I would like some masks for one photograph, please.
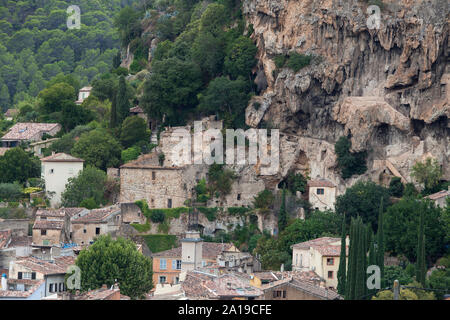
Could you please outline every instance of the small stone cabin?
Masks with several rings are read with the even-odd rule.
[[[334,210],[334,206],[336,199],[336,187],[331,181],[324,179],[319,179],[313,180],[308,181],[307,185],[307,189],[308,199],[314,209],[321,210],[321,211],[328,210]]]

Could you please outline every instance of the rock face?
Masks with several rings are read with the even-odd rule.
[[[383,1],[378,28],[373,28],[368,21],[372,15],[365,0],[244,0],[244,12],[248,25],[252,25],[254,30],[252,37],[258,46],[258,78],[263,78],[261,72],[265,73],[266,85],[260,95],[253,98],[246,111],[246,121],[249,126],[256,127],[264,125],[280,129],[281,177],[292,169],[310,172],[311,178],[322,177],[344,187],[352,184],[359,176],[343,182],[336,170],[334,144],[340,136],[347,135],[351,137],[353,151],[367,150],[369,155],[366,177],[378,181],[380,173],[399,174],[409,181],[411,168],[415,162],[429,156],[435,157],[442,165],[445,179],[450,179],[449,119],[450,69],[447,65],[449,58],[449,4],[446,0],[415,1],[407,0]],[[288,68],[276,69],[274,56],[293,52],[314,56],[311,63],[296,73]]]

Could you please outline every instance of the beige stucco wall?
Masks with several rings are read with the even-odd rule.
[[[328,210],[326,209],[334,210],[334,204],[336,200],[336,188],[324,187],[309,187],[309,201],[312,205],[313,208],[317,208],[320,210]],[[317,189],[324,189],[324,194],[317,195]]]
[[[31,269],[26,267],[19,264],[17,264],[13,261],[12,261],[9,266],[9,276],[8,274],[9,279],[18,279],[18,273],[21,272],[29,272],[29,273],[33,272]],[[42,273],[36,272],[36,280],[40,280],[44,279],[44,275]]]
[[[50,201],[52,207],[56,207],[60,205],[61,199],[61,195],[65,190],[69,178],[76,177],[81,170],[83,170],[83,162],[42,162],[41,171],[41,177],[45,180],[45,184],[46,192],[55,192],[55,194],[51,197]],[[53,168],[53,173],[50,172]]]
[[[79,223],[72,223],[72,241],[80,245],[84,245],[88,244],[96,238],[97,236],[102,235],[107,233],[108,228],[106,223],[85,223],[87,224]],[[98,235],[96,233],[96,228],[100,228],[100,234]],[[84,233],[84,229],[86,229],[86,233]]]

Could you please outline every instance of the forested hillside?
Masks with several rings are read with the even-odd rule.
[[[114,58],[119,52],[120,44],[117,30],[114,26],[114,16],[124,7],[130,5],[136,5],[137,1],[127,0],[87,0],[67,1],[45,0],[21,1],[11,1],[1,0],[0,5],[0,104],[2,112],[22,101],[31,100],[38,95],[51,79],[58,75],[72,75],[76,94],[81,86],[88,85],[95,77],[110,70]],[[81,29],[68,29],[66,22],[68,15],[66,11],[70,5],[78,5],[81,10]]]

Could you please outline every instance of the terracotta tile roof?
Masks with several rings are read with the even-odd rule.
[[[19,110],[17,109],[8,109],[4,114],[5,117],[12,117],[16,116],[19,112]]]
[[[300,290],[320,298],[326,300],[334,300],[338,299],[341,300],[342,298],[337,292],[331,289],[320,286],[308,281],[302,281],[294,279],[293,280],[289,282],[289,286]]]
[[[45,133],[50,131],[58,127],[62,127],[57,123],[17,123],[12,127],[11,127],[7,133],[2,137],[2,140],[14,140],[12,141],[21,140],[29,140],[33,138],[40,133]]]
[[[44,284],[45,280],[31,280],[35,283],[34,284],[28,291],[6,290],[7,291],[0,290],[0,297],[4,297],[21,298],[26,298],[33,294],[40,286]],[[8,282],[12,280],[10,279],[9,278]]]
[[[222,246],[222,243],[202,242],[202,259],[215,260],[220,253],[229,249],[234,245],[231,243],[224,243]],[[181,247],[177,247],[172,249],[156,253],[152,255],[152,257],[165,258],[177,258],[181,259],[182,254]]]
[[[33,226],[33,229],[47,229],[62,230],[64,226],[64,221],[58,220],[36,220]]]
[[[66,273],[67,268],[75,263],[75,258],[71,256],[66,256],[55,258],[53,262],[39,259],[31,256],[31,257],[20,258],[15,261],[15,263],[27,268],[35,272],[40,273],[44,275],[61,274]]]
[[[97,209],[91,210],[91,212],[83,216],[76,218],[72,219],[72,223],[102,223],[107,222],[107,218],[111,215],[115,213],[120,213],[120,207],[114,205],[108,207]]]
[[[137,106],[130,108],[130,113],[144,113],[143,109],[141,107]]]
[[[63,219],[65,216],[65,212],[61,209],[38,209],[36,212],[36,217],[53,217]]]
[[[197,271],[191,271],[186,274],[186,277],[182,284],[182,287],[187,297],[194,298],[217,299],[227,297],[256,297],[260,296],[264,293],[261,289],[251,286],[247,280],[233,274],[226,274],[218,276]]]
[[[448,190],[443,190],[438,192],[427,196],[426,198],[430,199],[431,200],[436,200],[445,197],[449,197],[450,195],[450,191]]]
[[[12,236],[10,245],[9,246],[10,248],[17,247],[31,246],[32,244],[32,236]]]
[[[50,156],[40,159],[43,162],[84,162],[84,160],[79,158],[74,157],[70,155],[63,153],[57,153]]]
[[[330,181],[325,179],[320,179],[316,180],[310,180],[307,182],[307,186],[312,187],[329,187],[333,188],[337,187]]]
[[[86,86],[82,88],[78,91],[84,92],[88,92],[92,90],[92,86]]]
[[[10,243],[11,239],[12,230],[6,230],[4,231],[0,231],[0,249],[6,248],[6,246]]]
[[[100,289],[92,290],[82,294],[80,296],[76,297],[75,296],[75,300],[109,300],[116,292],[120,291],[119,289],[101,288]]]
[[[301,249],[306,249],[313,248],[318,251],[321,255],[326,256],[340,256],[340,249],[341,245],[340,242],[340,238],[323,237],[312,240],[292,245],[292,248]],[[348,245],[347,247],[347,255],[348,253]]]
[[[68,217],[73,217],[78,214],[85,210],[88,210],[84,208],[62,208],[62,210],[63,210],[70,216]]]

